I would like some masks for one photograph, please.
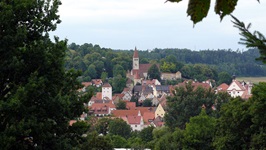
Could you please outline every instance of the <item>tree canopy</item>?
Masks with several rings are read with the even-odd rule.
[[[53,43],[50,39],[49,32],[54,31],[58,23],[60,23],[58,12],[58,8],[61,3],[59,0],[11,0],[0,2],[0,69],[0,126],[0,148],[5,149],[69,149],[73,146],[68,142],[71,137],[69,132],[69,120],[80,115],[83,110],[83,102],[82,97],[78,97],[77,89],[81,87],[76,79],[79,73],[72,70],[65,70],[64,63],[67,44],[66,40],[60,41],[56,36]]]

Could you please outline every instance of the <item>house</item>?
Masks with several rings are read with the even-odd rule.
[[[145,86],[139,85],[135,85],[133,89],[133,95],[137,96],[146,95],[152,94],[153,96],[153,88],[152,87],[147,85]]]
[[[163,118],[165,114],[165,110],[163,108],[161,104],[160,103],[157,107],[157,108],[155,112],[155,117],[156,119],[159,115],[162,119]]]
[[[112,88],[110,84],[109,83],[105,83],[102,87],[102,92],[98,92],[97,91],[96,96],[92,96],[89,102],[88,101],[88,106],[93,106],[91,105],[97,101],[97,103],[106,103],[106,101],[108,101],[112,100]]]
[[[158,116],[159,117],[155,118],[153,122],[152,121],[150,125],[154,126],[155,127],[160,127],[164,126],[164,122],[162,117]]]
[[[182,79],[182,76],[180,71],[175,72],[177,73],[161,73],[161,79],[164,80],[173,80]]]
[[[155,118],[155,112],[144,112],[143,117],[145,127],[146,126],[150,125],[152,121],[153,122]]]
[[[115,105],[111,102],[107,103],[93,103],[92,106],[90,106],[88,107],[90,112],[96,116],[106,116],[110,115],[112,111],[116,110],[116,109]]]
[[[163,108],[165,111],[167,107],[166,108],[167,104],[166,106],[167,100],[166,98],[167,96],[168,95],[164,94],[159,98],[159,103]]]
[[[221,92],[227,92],[227,90],[229,86],[230,85],[225,84],[227,83],[223,83],[216,88],[216,93]]]
[[[161,85],[161,84],[157,79],[153,79],[151,80],[142,80],[141,84],[144,86],[146,85],[150,86]]]
[[[140,116],[141,114],[139,110],[134,110],[136,109],[132,110],[113,110],[112,113],[115,117],[119,117],[134,116]]]
[[[129,88],[124,88],[124,89],[121,94],[125,94],[124,95],[122,98],[122,100],[130,101],[132,97],[132,90]]]
[[[130,126],[131,127],[133,131],[140,131],[144,128],[144,124],[143,117],[141,116],[127,116],[127,121]]]
[[[114,95],[112,99],[114,103],[115,104],[116,104],[120,101],[123,100],[124,94],[114,94]]]
[[[167,85],[155,85],[157,86],[153,86],[153,93],[155,97],[158,97],[164,94],[169,95],[170,95],[170,87]]]
[[[202,83],[189,80],[189,81],[185,81],[176,85],[175,87],[186,87],[186,83],[187,85],[190,81],[191,82],[191,84],[194,88],[194,90],[198,88],[199,87],[201,87],[205,89],[210,89],[211,87],[209,83]]]
[[[93,86],[100,87],[104,84],[103,83],[101,79],[92,79],[92,81],[91,81]]]
[[[131,90],[132,90],[134,85],[134,81],[132,79],[128,78],[127,77],[126,87],[127,87]],[[130,71],[128,71],[127,75],[130,75]]]
[[[81,83],[83,86],[80,90],[79,88],[80,93],[81,91],[84,92],[86,91],[87,87],[92,85],[92,82],[83,82]]]
[[[247,99],[252,96],[251,92],[253,85],[253,84],[249,82],[247,83],[243,82],[241,83],[238,81],[234,79],[233,78],[232,82],[227,89],[227,91],[230,96],[235,98],[235,97],[239,96],[244,99]]]

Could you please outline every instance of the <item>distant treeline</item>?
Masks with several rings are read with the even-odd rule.
[[[266,76],[266,66],[260,62],[255,60],[259,55],[259,51],[255,49],[251,49],[241,52],[242,51],[222,50],[208,50],[194,51],[186,49],[160,49],[156,48],[152,51],[144,50],[139,50],[140,63],[159,63],[163,72],[172,72],[181,71],[183,77],[200,80],[204,80],[209,78],[218,80],[218,74],[222,72],[226,72],[230,75],[243,76]],[[67,53],[65,66],[69,69],[74,68],[83,72],[83,79],[87,81],[93,78],[100,78],[104,76],[113,77],[120,75],[124,78],[127,71],[132,69],[132,64],[133,48],[130,50],[115,50],[108,48],[101,48],[100,46],[86,43],[82,45],[79,45],[72,43],[68,46],[69,50]]]

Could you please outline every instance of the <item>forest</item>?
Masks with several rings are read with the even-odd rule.
[[[169,72],[173,73],[180,71],[183,77],[189,79],[196,79],[199,81],[210,79],[218,80],[218,73],[225,72],[231,75],[250,77],[248,76],[265,76],[266,72],[266,68],[261,62],[254,59],[260,56],[259,49],[251,49],[242,52],[238,50],[234,51],[230,49],[226,50],[206,50],[194,51],[186,49],[169,48],[165,49],[160,49],[156,48],[150,51],[146,50],[139,50],[140,63],[159,63],[160,65],[161,72]],[[118,74],[115,72],[120,72],[124,78],[126,71],[133,69],[132,68],[132,62],[133,50],[113,50],[109,48],[101,48],[100,46],[86,43],[82,45],[78,45],[74,43],[69,44],[66,59],[66,68],[74,68],[83,72],[83,81],[88,81],[94,78],[101,78],[102,71],[103,72],[107,73],[108,77],[114,77]]]

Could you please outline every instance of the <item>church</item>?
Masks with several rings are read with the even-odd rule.
[[[140,82],[144,79],[147,79],[148,77],[148,72],[149,68],[153,65],[151,64],[140,64],[139,61],[139,57],[137,48],[135,46],[135,48],[132,61],[132,69],[131,71],[127,73],[127,77],[133,81],[134,81],[134,85],[136,85],[136,83],[142,83]]]

